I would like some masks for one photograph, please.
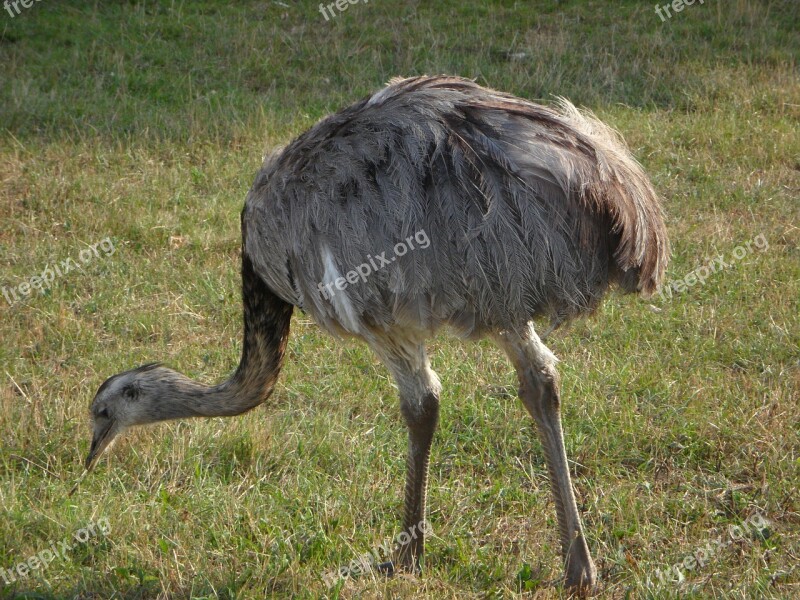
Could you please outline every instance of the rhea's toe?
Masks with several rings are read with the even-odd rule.
[[[597,576],[594,564],[590,563],[582,565],[574,563],[569,566],[565,578],[565,587],[569,590],[571,594],[580,597],[588,597],[592,595],[597,581]]]
[[[396,571],[394,563],[395,562],[389,561],[380,563],[375,566],[375,570],[386,577],[392,577]]]

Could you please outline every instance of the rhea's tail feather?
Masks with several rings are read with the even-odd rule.
[[[558,105],[569,126],[586,139],[596,152],[597,180],[584,188],[587,198],[597,209],[606,211],[612,216],[613,232],[619,236],[619,241],[613,255],[617,269],[616,280],[627,291],[638,291],[646,297],[652,295],[658,288],[663,280],[669,257],[670,248],[659,197],[641,166],[631,154],[621,136],[613,129],[596,118],[590,111],[578,109],[566,99],[559,98]]]

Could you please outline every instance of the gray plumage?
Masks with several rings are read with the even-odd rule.
[[[89,471],[119,433],[132,426],[185,417],[231,416],[245,412],[269,399],[283,363],[293,307],[298,305],[332,334],[362,337],[394,375],[409,436],[403,529],[410,540],[382,570],[418,570],[424,549],[427,477],[431,444],[438,421],[441,384],[430,366],[424,343],[433,332],[445,324],[463,337],[489,336],[507,353],[519,376],[519,397],[536,422],[554,495],[567,586],[587,592],[597,577],[573,494],[560,422],[557,360],[533,329],[532,319],[547,316],[555,323],[595,309],[608,286],[616,281],[624,290],[651,294],[662,280],[668,257],[668,241],[657,196],[642,170],[616,134],[591,115],[562,100],[550,109],[451,76],[397,79],[377,93],[325,119],[265,161],[249,193],[242,214],[242,285],[244,332],[242,358],[234,375],[217,386],[205,386],[161,365],[149,365],[110,377],[99,389],[90,407],[95,429],[86,465]]]
[[[618,281],[627,289],[652,293],[665,270],[668,246],[657,198],[641,168],[609,128],[563,99],[557,109],[544,107],[452,77],[422,77],[393,80],[387,88],[325,119],[283,149],[267,159],[247,198],[244,225],[251,229],[246,250],[253,258],[259,273],[281,298],[304,309],[329,331],[361,335],[365,328],[407,328],[433,330],[444,324],[452,325],[459,335],[477,337],[492,331],[518,328],[534,317],[546,315],[557,321],[594,309],[610,281]],[[326,256],[341,276],[384,251],[391,258],[395,246],[421,230],[430,238],[430,247],[412,251],[327,299],[318,287],[326,279]]]

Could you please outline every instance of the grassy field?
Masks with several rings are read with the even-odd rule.
[[[326,114],[371,92],[393,76],[451,72],[537,101],[565,95],[620,130],[664,197],[674,254],[668,272],[671,292],[647,300],[611,294],[598,315],[555,333],[547,342],[560,358],[566,442],[589,543],[601,574],[601,598],[797,598],[800,588],[800,9],[795,1],[705,0],[661,20],[650,1],[363,1],[325,20],[316,2],[40,1],[14,15],[0,9],[0,568],[0,598],[562,598],[554,509],[541,450],[530,419],[516,398],[516,375],[499,350],[489,342],[463,344],[443,335],[431,343],[432,362],[443,383],[441,426],[433,448],[429,508],[433,533],[422,578],[349,578],[328,587],[322,576],[395,537],[401,525],[405,432],[390,376],[363,344],[335,342],[297,311],[285,368],[269,404],[237,419],[198,420],[154,427],[128,435],[70,498],[89,443],[88,402],[106,376],[157,359],[204,382],[220,381],[237,366],[240,348],[239,211],[265,150],[286,142]],[[15,566],[52,547],[59,556],[23,577]],[[24,287],[58,265],[60,272],[42,292]],[[711,264],[716,272],[697,282]]]

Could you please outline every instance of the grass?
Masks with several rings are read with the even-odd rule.
[[[390,376],[362,344],[335,342],[298,312],[280,385],[268,404],[242,417],[161,425],[128,435],[73,497],[67,497],[89,446],[87,405],[102,380],[114,373],[157,358],[205,382],[219,381],[235,368],[240,348],[238,212],[265,150],[288,141],[325,114],[369,93],[396,74],[453,73],[536,100],[566,95],[620,130],[664,197],[674,252],[667,279],[679,280],[720,254],[731,266],[669,298],[609,297],[597,318],[576,322],[547,342],[560,358],[567,448],[604,598],[795,598],[800,588],[800,247],[800,12],[793,0],[696,3],[662,23],[650,2],[585,2],[358,2],[326,23],[315,2],[37,2],[14,18],[0,11],[0,285],[9,290],[69,258],[81,267],[55,279],[49,290],[0,304],[0,564],[6,570],[105,517],[110,528],[13,584],[0,581],[0,598],[561,598],[554,511],[540,445],[515,393],[516,376],[498,349],[488,342],[462,344],[442,335],[431,343],[432,362],[443,383],[441,428],[434,444],[429,503],[433,535],[422,579],[347,579],[329,589],[320,577],[390,539],[400,530],[405,437]],[[704,566],[684,571],[685,582],[657,581],[660,572],[760,515],[769,527],[745,527],[746,537],[719,550]],[[81,250],[108,238],[116,251],[80,262]],[[759,236],[769,244],[733,261],[736,249]]]

